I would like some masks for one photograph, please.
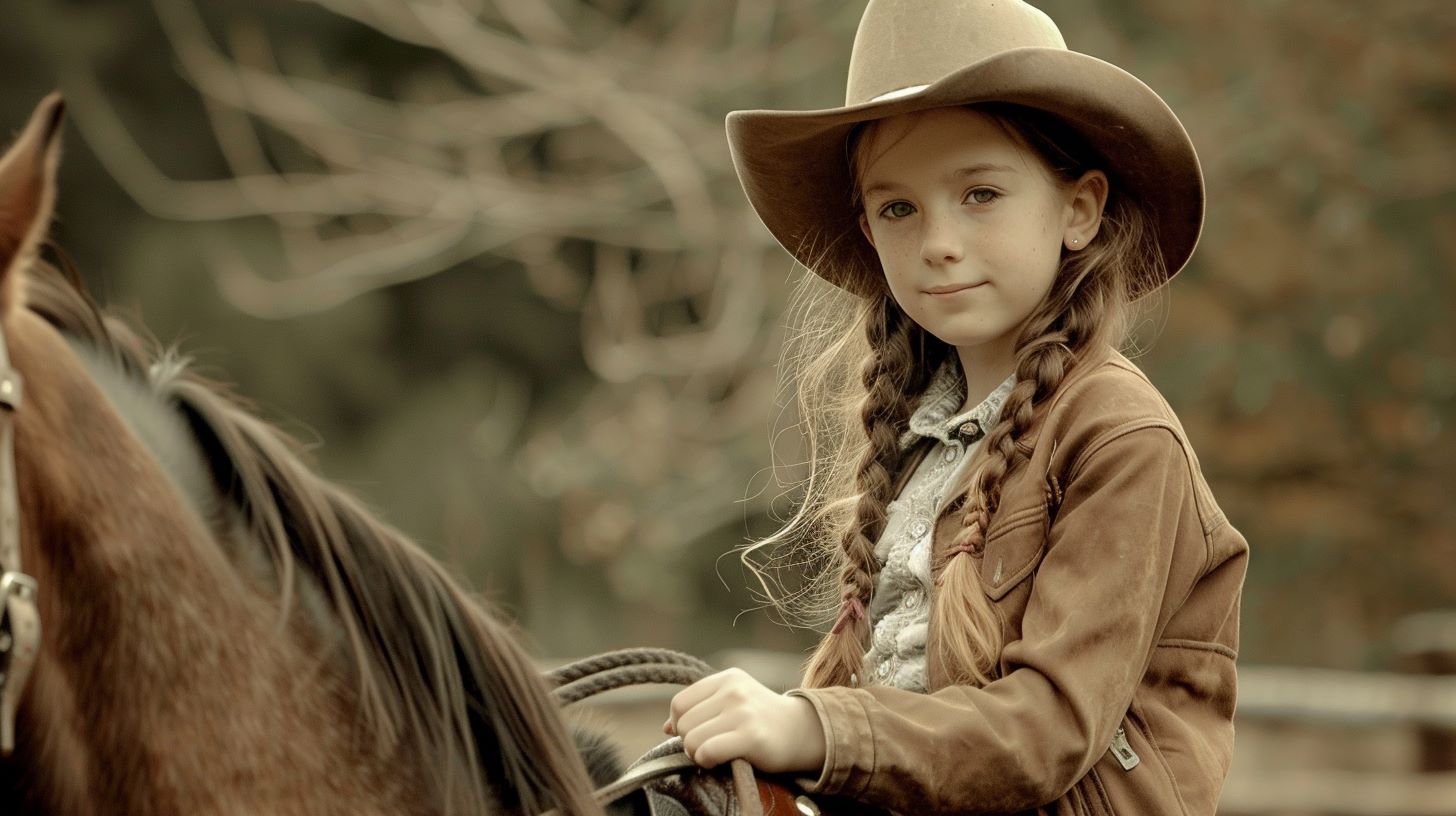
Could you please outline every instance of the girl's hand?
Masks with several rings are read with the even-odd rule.
[[[685,750],[698,766],[711,767],[742,757],[760,771],[775,773],[820,771],[825,759],[826,749],[822,726],[813,705],[806,699],[788,696],[772,691],[741,669],[732,668],[704,678],[675,695],[671,702],[670,717],[664,725],[664,733],[682,735]]]

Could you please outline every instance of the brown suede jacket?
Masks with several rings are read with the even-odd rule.
[[[983,688],[951,686],[918,693],[882,686],[800,690],[821,716],[827,745],[826,765],[812,790],[903,813],[1212,816],[1232,757],[1240,599],[1249,546],[1217,507],[1177,417],[1157,390],[1131,362],[1109,348],[1075,368],[1043,408],[1028,441],[1034,452],[1008,477],[978,565],[984,591],[1004,616],[1004,646],[997,679]],[[952,541],[959,514],[944,513],[938,521],[932,546],[940,552]]]

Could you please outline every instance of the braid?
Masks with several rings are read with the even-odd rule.
[[[999,610],[984,593],[977,567],[1008,476],[1033,453],[1026,439],[1036,420],[1037,409],[1056,392],[1075,364],[1099,344],[1120,344],[1126,335],[1130,290],[1167,277],[1153,239],[1151,220],[1140,204],[1113,191],[1106,202],[1098,235],[1083,250],[1063,253],[1060,270],[1042,305],[1028,318],[1016,342],[1015,381],[999,420],[986,436],[987,459],[964,485],[963,517],[955,538],[933,565],[937,584],[928,637],[929,667],[933,685],[958,684],[984,685],[994,679],[1004,643]],[[1078,133],[1050,114],[998,103],[981,106],[1024,145],[1030,148],[1063,183],[1070,183],[1098,161]]]
[[[980,502],[968,502],[969,508],[979,505],[987,514],[994,514],[999,507],[1002,484],[1006,475],[1020,462],[1028,458],[1031,452],[1023,439],[1033,423],[1035,406],[1051,395],[1061,383],[1072,361],[1073,354],[1067,333],[1063,331],[1050,331],[1024,344],[1018,352],[1017,380],[1003,408],[1002,418],[993,428],[986,441],[991,454],[980,473]],[[978,528],[975,534],[983,545],[984,529]],[[968,509],[967,523],[972,521],[970,514],[976,510]]]
[[[982,553],[990,522],[998,508],[1004,479],[1032,453],[1024,438],[1033,425],[1037,406],[1055,392],[1068,372],[1082,344],[1064,329],[1049,329],[1027,340],[1024,336],[1018,348],[1015,383],[1003,408],[1001,418],[984,440],[989,455],[975,475],[965,501],[962,522],[951,545],[941,555],[934,568],[938,589],[932,609],[929,636],[932,674],[946,683],[984,685],[992,680],[1003,642],[999,612],[982,591],[974,559]]]
[[[805,686],[853,685],[870,638],[870,627],[865,610],[871,598],[879,566],[874,549],[886,523],[886,507],[891,498],[900,457],[899,435],[910,415],[910,398],[907,390],[918,367],[915,352],[917,327],[887,294],[870,302],[866,319],[866,336],[871,350],[862,368],[863,398],[859,412],[868,443],[859,459],[856,477],[857,498],[851,520],[840,537],[843,565],[840,577],[841,601],[839,619],[809,661],[805,674]]]
[[[1058,282],[1041,307],[1032,315],[1017,342],[1015,380],[999,420],[986,437],[987,459],[975,473],[966,492],[962,522],[955,539],[934,564],[938,591],[932,608],[929,638],[932,675],[942,682],[982,685],[992,681],[1003,643],[999,610],[984,595],[974,559],[982,554],[992,518],[999,509],[1004,480],[1033,453],[1025,438],[1035,423],[1037,408],[1056,391],[1078,360],[1094,346],[1121,331],[1120,305],[1126,301],[1120,278],[1102,271],[1106,264],[1095,254],[1068,259]]]

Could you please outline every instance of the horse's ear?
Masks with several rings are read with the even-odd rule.
[[[64,103],[59,93],[52,93],[39,104],[23,132],[0,160],[0,315],[20,305],[25,269],[34,259],[48,231],[54,208],[59,147],[59,133],[64,111]]]

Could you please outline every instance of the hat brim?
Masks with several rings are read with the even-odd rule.
[[[844,142],[855,124],[933,108],[991,102],[1019,104],[1056,115],[1080,132],[1105,160],[1114,187],[1121,185],[1144,204],[1152,219],[1167,278],[1142,284],[1129,294],[1136,299],[1161,285],[1185,266],[1201,234],[1204,212],[1204,181],[1192,142],[1174,113],[1154,91],[1128,72],[1095,57],[1064,49],[1032,47],[1008,50],[947,75],[917,92],[852,106],[813,111],[736,111],[727,116],[727,134],[734,164],[748,200],[773,236],[800,262],[834,284],[864,297],[884,292],[878,257],[858,229],[858,213],[851,208],[853,185]]]

